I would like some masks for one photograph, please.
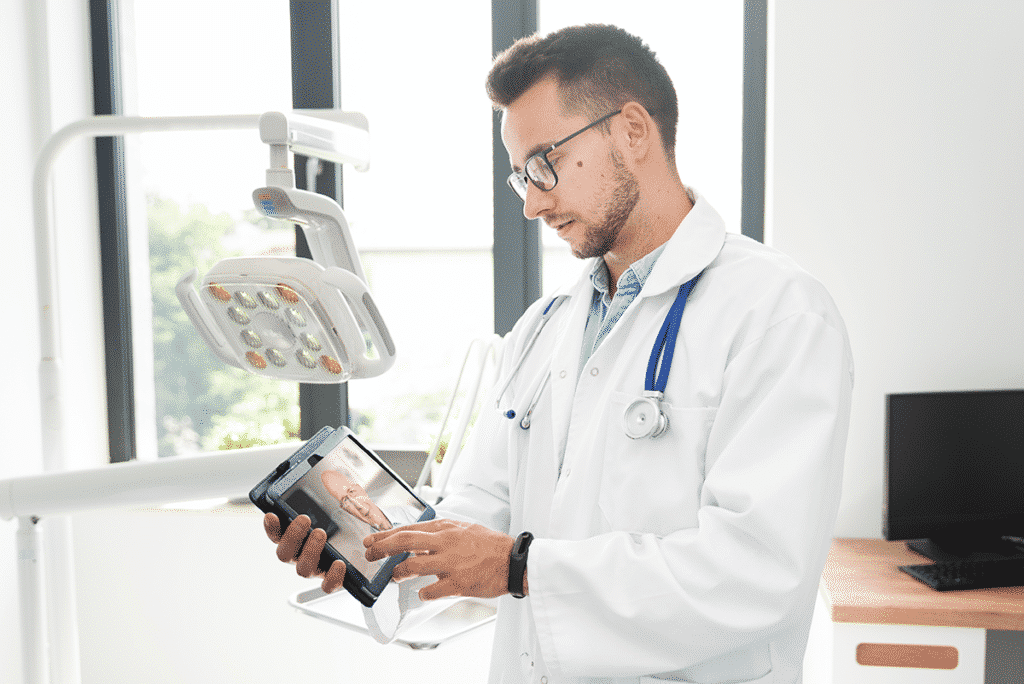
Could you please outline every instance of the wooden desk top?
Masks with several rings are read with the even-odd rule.
[[[823,574],[822,588],[834,622],[950,626],[1008,630],[1024,630],[1024,587],[938,592],[897,569],[899,565],[928,563],[933,562],[909,550],[903,541],[894,542],[878,539],[834,539]]]

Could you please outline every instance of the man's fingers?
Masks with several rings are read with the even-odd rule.
[[[386,557],[406,552],[421,554],[431,554],[442,551],[452,544],[452,537],[443,533],[448,531],[466,529],[470,524],[448,519],[438,519],[399,527],[392,530],[369,535],[362,541],[367,548],[365,556],[368,561],[376,561]]]
[[[267,535],[274,544],[279,543],[281,538],[280,523],[278,517],[272,513],[267,513],[264,517],[264,527]]]
[[[458,596],[462,595],[459,589],[451,579],[446,577],[419,590],[418,595],[421,600],[425,601],[434,600],[451,596]]]
[[[401,581],[413,577],[437,574],[440,570],[436,565],[436,556],[430,555],[424,555],[418,556],[414,555],[409,557],[394,568],[392,576],[395,581]]]
[[[427,533],[436,532],[455,527],[464,527],[466,524],[448,519],[435,519],[433,520],[394,527],[390,530],[374,533],[364,538],[363,545],[368,547],[378,542],[405,531],[414,532],[425,532]]]
[[[322,591],[329,594],[342,587],[346,570],[344,562],[340,560],[335,560],[326,574],[321,586]]]
[[[426,552],[434,552],[443,547],[435,532],[409,530],[402,527],[398,531],[371,543],[366,552],[365,556],[367,560],[374,561],[400,553],[409,552],[419,553]]]
[[[299,575],[306,578],[315,576],[318,572],[318,567],[320,556],[327,539],[327,534],[323,529],[317,528],[311,531],[306,539],[303,547],[296,563],[296,570]]]
[[[309,517],[305,515],[301,515],[290,523],[282,536],[277,548],[277,557],[283,562],[291,562],[296,560],[303,543],[311,527],[311,521]]]

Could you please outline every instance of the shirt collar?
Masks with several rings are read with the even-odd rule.
[[[712,206],[698,193],[692,193],[697,197],[690,211],[665,245],[661,258],[656,260],[644,284],[643,296],[653,296],[678,287],[704,270],[717,256],[725,242],[726,232],[724,220]],[[559,295],[572,295],[579,290],[594,272],[604,265],[603,258],[594,257],[589,268],[585,266],[576,277],[561,284],[552,294]],[[608,277],[605,269],[605,283]]]
[[[655,264],[665,248],[664,244],[637,260],[620,275],[616,287],[616,292],[631,297],[636,296],[642,289]],[[592,284],[604,300],[610,300],[609,293],[610,274],[603,259],[595,259],[589,275]]]

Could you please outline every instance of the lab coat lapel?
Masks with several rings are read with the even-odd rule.
[[[557,460],[561,458],[562,450],[568,430],[577,380],[577,376],[584,329],[590,306],[592,286],[589,279],[590,268],[584,268],[582,277],[570,290],[570,298],[564,307],[568,310],[557,318],[557,335],[551,355],[551,379],[550,386],[552,405],[551,437],[553,441],[551,452]]]
[[[698,195],[697,200],[670,240],[647,280],[639,298],[644,298],[661,294],[671,289],[675,289],[698,274],[716,258],[724,244],[726,232],[724,221],[715,209],[702,197]]]

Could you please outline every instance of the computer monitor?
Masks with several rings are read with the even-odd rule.
[[[884,502],[883,529],[886,540],[908,540],[908,547],[936,561],[986,558],[1020,554],[1021,548],[1003,537],[1024,537],[1024,390],[998,390],[889,394],[886,403],[886,482]]]

